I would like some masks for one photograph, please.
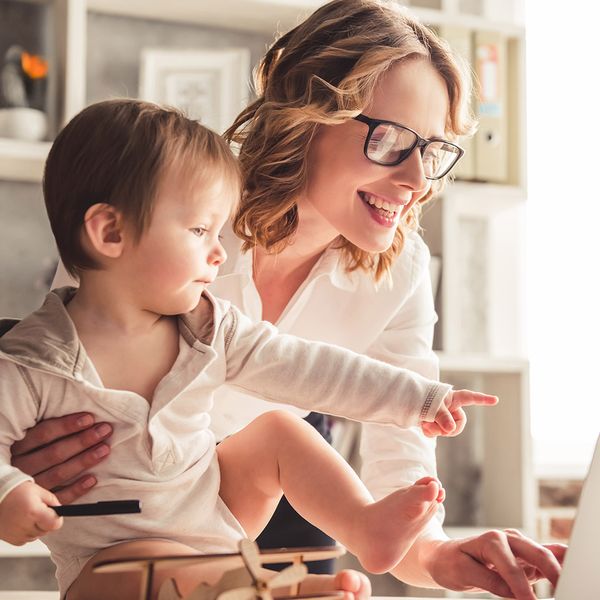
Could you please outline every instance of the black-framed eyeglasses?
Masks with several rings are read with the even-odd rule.
[[[361,114],[353,118],[368,125],[369,129],[364,143],[364,155],[371,161],[377,164],[387,166],[395,166],[407,159],[415,149],[419,148],[421,154],[425,177],[430,180],[439,180],[449,173],[464,153],[461,147],[451,142],[439,138],[427,139],[423,138],[411,129],[400,124],[390,121],[371,118]]]

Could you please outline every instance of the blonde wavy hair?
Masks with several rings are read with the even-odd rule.
[[[316,11],[302,23],[278,39],[270,48],[255,72],[256,100],[245,109],[225,133],[226,140],[238,146],[244,188],[243,197],[233,221],[234,232],[243,240],[244,252],[258,244],[271,252],[278,252],[291,243],[298,224],[297,199],[307,183],[307,151],[319,126],[339,124],[359,114],[369,103],[380,79],[396,63],[418,57],[428,60],[442,77],[447,87],[450,105],[445,134],[452,139],[473,133],[474,121],[469,111],[470,75],[465,63],[455,57],[446,42],[392,3],[381,0],[333,0]],[[348,272],[359,268],[372,273],[376,282],[389,275],[393,262],[402,250],[407,229],[418,229],[421,208],[444,184],[436,182],[397,229],[391,248],[381,253],[366,252],[340,236],[338,244],[344,254]]]

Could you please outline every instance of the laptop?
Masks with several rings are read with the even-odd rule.
[[[564,561],[561,575],[555,593],[555,600],[600,600],[600,438],[599,436],[588,474],[583,487],[572,532]]]

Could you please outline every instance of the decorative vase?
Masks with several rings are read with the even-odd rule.
[[[36,109],[24,107],[11,107],[7,108],[0,108],[0,137],[17,139],[31,141],[38,141],[44,139],[47,132],[47,117],[45,112]]]

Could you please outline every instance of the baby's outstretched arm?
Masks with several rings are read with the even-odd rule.
[[[0,504],[0,538],[8,543],[19,546],[36,539],[49,532],[60,528],[63,523],[63,518],[58,516],[49,506],[60,504],[55,495],[34,483],[29,481],[20,484],[7,494]]]
[[[445,397],[441,406],[436,414],[434,422],[423,422],[421,425],[424,434],[430,437],[440,436],[457,436],[462,432],[465,426],[467,419],[466,415],[462,407],[471,405],[486,406],[492,406],[498,403],[498,397],[468,390],[451,390]]]

